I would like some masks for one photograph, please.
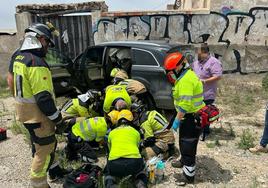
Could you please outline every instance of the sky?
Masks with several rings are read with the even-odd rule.
[[[38,4],[51,3],[72,3],[85,2],[86,0],[54,0],[1,0],[0,15],[0,29],[16,29],[15,18],[15,9],[16,5],[21,4],[30,4],[34,3]],[[176,1],[174,0],[106,0],[106,3],[109,7],[109,11],[122,11],[141,10],[165,10],[168,3],[173,3]]]

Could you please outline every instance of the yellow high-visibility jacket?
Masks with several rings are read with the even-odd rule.
[[[77,98],[70,100],[64,107],[63,106],[62,112],[71,116],[80,117],[86,117],[86,118],[98,116],[98,113],[96,112],[92,109],[92,105],[84,104]]]
[[[55,103],[55,99],[51,73],[48,64],[44,60],[44,59],[32,52],[23,51],[25,52],[17,52],[16,56],[13,61],[13,65],[14,83],[14,92],[16,101],[21,104],[17,111],[19,118],[25,122],[29,119],[34,120],[31,122],[37,121],[34,112],[31,114],[27,112],[27,118],[22,116],[26,114],[22,111],[27,111],[31,108],[36,108],[35,106],[37,105],[41,112],[45,114],[51,121],[57,122],[61,120],[61,114],[57,109]]]
[[[104,117],[93,117],[95,118],[90,118],[83,121],[77,123],[72,126],[72,133],[76,136],[81,138],[85,141],[91,141],[96,140],[94,141],[99,142],[104,139],[105,134],[106,136],[107,128],[107,124]]]
[[[194,113],[201,109],[201,108],[205,106],[205,104],[203,101],[203,87],[202,83],[195,73],[192,70],[186,69],[176,81],[173,90],[174,107],[175,106],[177,112],[182,111],[180,112],[187,113]]]
[[[127,91],[126,90],[125,86],[117,85],[111,85],[106,88],[106,92],[104,101],[103,108],[104,112],[108,113],[109,112],[112,110],[111,108],[115,100],[120,98],[124,100],[127,104],[128,109],[130,109],[131,103],[131,99]]]
[[[139,150],[140,135],[139,132],[132,127],[127,125],[122,125],[110,131],[108,138],[108,146],[110,151],[108,160],[114,160],[120,158],[141,158],[141,156]]]
[[[159,132],[164,129],[167,128],[168,124],[168,122],[161,114],[154,110],[155,111],[147,111],[140,119],[140,127],[144,129],[144,139],[146,139],[149,137],[153,137],[155,133]]]

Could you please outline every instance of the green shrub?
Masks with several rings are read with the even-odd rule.
[[[215,142],[210,142],[206,143],[206,146],[209,148],[213,148],[222,146],[221,145],[221,144],[218,138],[216,137],[214,141]]]
[[[254,146],[254,142],[255,138],[254,138],[252,133],[251,133],[249,129],[245,129],[247,130],[243,130],[243,132],[240,138],[240,140],[238,144],[238,146],[240,149],[244,149],[245,150],[250,148]]]

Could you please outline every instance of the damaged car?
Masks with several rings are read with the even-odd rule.
[[[52,72],[56,95],[58,96],[76,91],[81,93],[85,92],[89,89],[96,89],[101,90],[111,84],[111,80],[110,73],[112,69],[116,67],[124,69],[128,74],[130,78],[137,80],[144,84],[148,92],[148,94],[144,100],[150,108],[169,109],[174,109],[171,93],[171,84],[167,81],[163,65],[164,59],[168,51],[175,49],[178,50],[178,46],[169,44],[164,42],[134,41],[117,41],[113,42],[108,42],[89,47],[82,53],[72,61],[71,59],[65,56],[58,54],[57,51],[51,51],[47,58]],[[179,50],[184,51],[189,50],[190,46],[184,46]]]

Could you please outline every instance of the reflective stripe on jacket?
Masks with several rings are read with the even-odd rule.
[[[160,132],[167,128],[168,124],[168,122],[161,114],[154,110],[155,111],[150,111],[146,112],[146,119],[141,120],[141,125],[140,125],[144,130],[145,131],[144,135],[144,139],[148,139],[146,138],[154,136],[155,133]]]
[[[74,125],[72,127],[72,132],[75,136],[80,137],[85,141],[91,141],[96,140],[94,141],[98,142],[102,140],[106,134],[107,130],[107,125],[104,117],[93,117],[95,118],[90,118],[80,122],[78,122]]]
[[[173,93],[174,105],[176,109],[177,113],[179,111],[186,113],[194,113],[201,109],[201,108],[205,106],[205,105],[203,101],[203,86],[201,81],[200,80],[192,70],[191,70],[186,69],[182,74],[177,80],[174,87],[173,88]]]
[[[40,58],[31,54],[32,53],[20,53],[15,59],[13,64],[14,80],[15,96],[17,101],[20,102],[31,103],[35,103],[34,95],[35,95],[43,91],[48,91],[53,97],[54,99],[54,92],[52,80],[51,73],[48,66],[43,59]]]
[[[34,113],[30,114],[23,113],[24,110],[29,111],[28,107],[30,108],[34,108],[38,107],[40,111],[52,121],[56,123],[61,120],[61,114],[57,109],[55,103],[55,99],[53,86],[51,73],[48,64],[39,56],[35,55],[36,51],[32,51],[26,52],[17,52],[16,56],[13,60],[14,88],[15,99],[18,103],[23,105],[19,107],[16,107],[18,118],[24,122],[35,122],[37,117],[34,117]]]
[[[131,105],[131,99],[129,95],[126,90],[125,86],[115,85],[111,85],[106,88],[105,100],[104,101],[103,108],[104,112],[108,113],[109,112],[111,111],[111,108],[115,100],[120,98],[125,100],[124,101],[127,103],[128,109],[129,109]]]
[[[88,105],[88,107],[85,106],[80,104],[80,102],[78,98],[74,98],[76,99],[72,99],[72,101],[67,103],[64,107],[63,106],[62,112],[67,113],[69,115],[79,117],[85,117],[89,118],[90,117],[94,117],[98,115],[93,109],[92,111],[91,105]]]

